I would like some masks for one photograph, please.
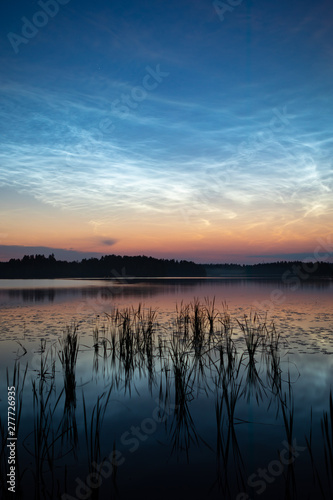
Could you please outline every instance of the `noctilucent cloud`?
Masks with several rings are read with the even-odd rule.
[[[7,260],[43,248],[82,257],[110,254],[148,255],[206,262],[264,262],[326,255],[324,241],[332,256],[333,86],[332,1],[204,0],[111,0],[39,0],[2,0],[0,22],[1,99],[0,194],[0,260]]]

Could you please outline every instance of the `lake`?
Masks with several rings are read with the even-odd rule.
[[[330,398],[333,376],[333,281],[317,280],[286,284],[277,279],[122,279],[116,280],[0,280],[1,352],[1,489],[9,499],[10,456],[15,463],[16,493],[23,499],[38,498],[85,499],[90,498],[235,499],[333,498],[333,406]],[[15,432],[13,441],[8,434],[8,387],[15,388]]]

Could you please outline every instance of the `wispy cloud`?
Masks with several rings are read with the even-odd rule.
[[[214,132],[201,132],[201,145],[196,156],[174,135],[175,144],[169,157],[166,142],[155,143],[150,138],[124,145],[116,137],[97,139],[93,131],[72,126],[68,127],[68,134],[65,138],[53,128],[51,137],[46,136],[44,144],[31,144],[9,141],[2,146],[0,155],[1,163],[5,166],[0,173],[0,184],[15,187],[18,191],[31,193],[40,201],[63,209],[84,210],[92,214],[103,213],[107,218],[127,217],[130,212],[133,217],[169,214],[180,210],[218,216],[222,213],[230,213],[232,218],[245,216],[250,207],[260,216],[262,211],[274,218],[289,218],[291,211],[305,217],[332,210],[332,171],[330,163],[322,161],[322,142],[307,136],[306,144],[303,135],[288,137],[288,128],[265,137],[266,128],[263,124],[262,135],[248,127],[248,141],[220,144]],[[246,137],[243,123],[238,131],[240,137]],[[238,127],[234,126],[232,139],[236,141]],[[189,134],[185,130],[183,140]]]
[[[163,228],[165,239],[179,235],[177,241],[201,241],[203,246],[222,245],[226,238],[238,245],[262,236],[267,244],[312,238],[327,226],[332,215],[333,166],[332,162],[333,128],[330,114],[332,69],[328,62],[328,20],[321,20],[322,11],[284,1],[275,5],[259,2],[249,11],[242,5],[222,24],[211,4],[198,0],[185,2],[180,17],[172,3],[162,7],[157,4],[148,8],[140,2],[130,2],[119,9],[103,2],[99,10],[84,1],[78,11],[74,3],[59,16],[59,33],[51,23],[29,47],[30,53],[20,52],[19,59],[2,56],[4,75],[0,88],[3,99],[0,108],[2,142],[0,148],[0,187],[13,189],[14,197],[27,193],[59,214],[59,219],[79,214],[85,225],[87,241],[92,230],[95,244],[105,247],[136,229],[148,245],[159,238]],[[142,86],[148,65],[154,68],[158,66],[169,75],[141,99],[125,104],[135,88]],[[5,200],[2,213],[8,221],[3,232],[10,232],[11,217]],[[127,112],[114,105],[115,100],[127,106]],[[266,22],[271,11],[275,22]]]

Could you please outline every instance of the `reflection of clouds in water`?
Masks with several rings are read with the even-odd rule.
[[[240,319],[244,313],[248,314],[253,308],[256,301],[260,303],[266,300],[273,289],[280,288],[286,295],[285,303],[277,304],[268,314],[269,319],[274,319],[282,336],[292,350],[300,348],[298,342],[304,343],[311,352],[312,346],[319,347],[321,352],[333,352],[333,340],[328,334],[333,329],[333,313],[329,312],[332,283],[328,280],[307,282],[295,292],[288,290],[288,286],[282,284],[280,280],[212,280],[152,280],[143,282],[113,284],[109,286],[93,287],[27,290],[0,290],[1,308],[1,316],[5,319],[2,331],[8,338],[22,337],[24,330],[30,339],[49,334],[60,334],[67,324],[71,324],[73,320],[80,321],[82,331],[89,335],[96,315],[103,317],[104,312],[110,313],[117,307],[131,307],[143,302],[145,308],[151,307],[157,310],[158,322],[168,325],[174,316],[176,303],[193,301],[193,297],[199,297],[203,303],[205,297],[216,297],[216,307],[222,311],[222,302],[226,300],[233,317]],[[26,313],[22,314],[22,305]]]

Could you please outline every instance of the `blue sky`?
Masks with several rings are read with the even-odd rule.
[[[199,262],[251,262],[275,260],[277,255],[312,255],[320,238],[328,238],[332,233],[332,97],[333,55],[331,27],[333,4],[327,1],[229,1],[233,6],[221,16],[222,3],[201,0],[183,1],[77,1],[48,2],[2,0],[0,27],[0,57],[2,72],[0,87],[1,144],[0,149],[0,193],[1,197],[0,258],[6,260],[12,256],[13,248],[42,247],[65,249],[92,255],[112,253],[193,259]]]

